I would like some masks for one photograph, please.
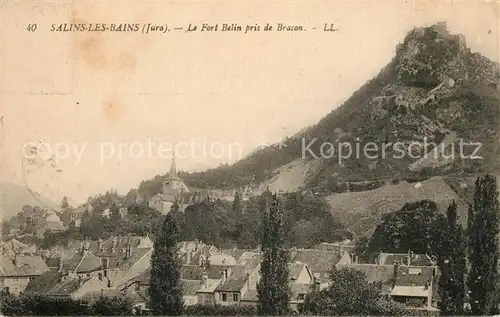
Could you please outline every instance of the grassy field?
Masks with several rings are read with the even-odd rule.
[[[380,221],[383,214],[393,212],[402,208],[405,204],[422,200],[431,200],[437,203],[441,211],[444,212],[450,203],[455,200],[458,206],[460,222],[466,224],[467,207],[466,203],[447,183],[442,177],[434,177],[420,183],[414,183],[402,182],[396,185],[388,185],[372,190],[360,192],[353,192],[336,194],[326,197],[331,207],[333,216],[340,221],[349,229],[353,231],[358,235],[371,235],[376,226]]]

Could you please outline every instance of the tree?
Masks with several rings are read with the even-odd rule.
[[[273,195],[270,202],[268,195],[263,195],[264,204],[263,217],[263,233],[261,245],[263,253],[263,259],[261,264],[260,273],[261,277],[257,286],[258,300],[258,310],[260,315],[286,315],[289,311],[289,303],[291,291],[289,283],[288,260],[288,251],[285,247],[284,212],[276,195]]]
[[[498,276],[497,266],[498,264],[498,241],[499,227],[498,223],[499,217],[498,194],[495,177],[488,175],[476,179],[473,208],[469,213],[469,224],[468,233],[470,269],[467,282],[470,293],[470,304],[473,315],[492,315],[496,313],[496,299]]]
[[[242,214],[242,205],[241,194],[238,192],[236,192],[233,202],[232,207],[234,214],[238,216]]]
[[[110,209],[110,216],[111,220],[116,221],[117,221],[122,218],[121,217],[117,204],[113,204]]]
[[[433,231],[432,254],[436,257],[441,273],[438,283],[438,292],[441,298],[440,309],[443,315],[459,315],[463,313],[465,290],[466,256],[466,243],[464,231],[461,225],[457,223],[457,206],[454,201],[447,210],[446,217],[440,214],[433,225]]]
[[[437,204],[435,202],[427,200],[405,204],[401,210],[396,212],[384,215],[382,223],[377,226],[369,244],[369,253],[377,253],[382,250],[386,252],[405,253],[410,250],[416,253],[424,254],[428,252],[431,245],[431,225],[435,219],[439,212]]]
[[[178,249],[178,245],[180,234],[180,228],[174,216],[169,213],[165,219],[159,236],[155,238],[153,254],[151,260],[151,273],[150,286],[148,290],[151,299],[150,306],[155,315],[159,315],[176,316],[181,314],[184,308],[182,286],[180,281],[182,261],[179,256]]]
[[[100,296],[96,301],[92,303],[92,314],[100,316],[119,316],[132,315],[133,311],[133,304],[128,298],[124,297],[112,297]]]
[[[61,211],[63,212],[67,212],[71,210],[71,206],[69,205],[68,198],[65,196],[64,196],[61,203]]]

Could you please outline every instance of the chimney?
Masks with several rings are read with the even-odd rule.
[[[200,255],[199,260],[199,266],[204,266],[205,265],[204,260],[204,259],[203,255]]]
[[[205,272],[203,272],[202,277],[202,284],[204,288],[207,288],[208,286],[208,274]]]
[[[130,242],[127,246],[126,253],[125,257],[127,258],[125,259],[129,259],[131,257],[132,253]]]
[[[250,273],[247,273],[246,276],[246,281],[245,283],[247,292],[250,288]]]
[[[109,259],[107,258],[103,258],[102,261],[102,267],[105,271],[105,269],[109,269]]]
[[[57,264],[58,262],[58,272],[62,272],[63,268],[63,261],[61,257],[61,255],[58,259]]]
[[[13,260],[13,264],[17,267],[18,267],[22,266],[20,264],[20,262],[18,258],[18,254],[16,253],[15,252]]]
[[[359,256],[357,255],[355,255],[354,262],[354,264],[358,264],[359,262]]]
[[[101,252],[102,254],[103,248],[103,242],[101,238],[99,238],[98,243],[98,252]]]
[[[294,248],[291,248],[290,253],[291,260],[292,262],[297,255],[297,251],[296,247],[292,247]]]
[[[424,285],[424,290],[428,290],[429,286],[429,284],[427,281]]]
[[[80,288],[83,284],[83,278],[80,276],[78,276],[78,285]]]
[[[79,249],[80,253],[82,253],[84,252],[84,244],[82,240],[80,243],[80,251]]]
[[[84,249],[86,250],[84,251],[88,251],[90,248],[90,241],[86,241]]]
[[[411,266],[411,252],[412,251],[408,250],[407,257],[407,266]]]
[[[186,253],[186,264],[189,265],[191,261],[192,255],[191,251],[189,249]]]
[[[395,261],[394,263],[393,280],[393,287],[395,286],[397,275],[398,277],[399,269],[399,261]]]

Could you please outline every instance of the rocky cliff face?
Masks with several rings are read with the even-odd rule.
[[[331,159],[322,159],[324,165],[311,180],[311,185],[327,184],[338,179],[350,179],[359,180],[389,176],[400,176],[418,173],[435,174],[453,173],[461,170],[480,171],[497,169],[496,158],[498,154],[498,129],[500,121],[498,80],[500,67],[477,53],[470,53],[463,35],[451,35],[443,22],[430,27],[414,29],[397,48],[395,58],[379,75],[355,93],[339,110],[332,113],[319,123],[309,137],[315,136],[330,141],[336,137],[327,128],[332,131],[338,126],[345,130],[344,137],[337,141],[360,145],[361,150],[370,142],[374,142],[379,149],[371,155],[361,155],[344,160],[343,164]],[[477,146],[464,144],[460,146],[461,142],[483,144],[476,156],[484,156],[482,160],[470,159]],[[416,144],[424,145],[425,141],[430,145],[426,148],[419,148]],[[384,145],[388,146],[382,154],[381,149]],[[398,149],[393,147],[399,142]]]

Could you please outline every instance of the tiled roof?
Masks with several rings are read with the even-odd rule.
[[[146,239],[149,237],[133,236],[121,236],[119,237],[112,237],[104,241],[89,241],[89,247],[97,256],[106,257],[118,257],[124,255],[125,251],[129,245],[133,253],[138,250],[142,239]]]
[[[45,262],[40,256],[34,255],[16,255],[13,257],[2,255],[0,261],[0,276],[10,276],[14,277],[31,276],[37,276],[49,271],[49,269]]]
[[[415,267],[399,266],[397,275],[395,283],[396,286],[424,286],[427,282],[429,286],[432,281],[433,277],[433,267]]]
[[[94,278],[90,277],[82,278],[81,282],[79,282],[78,278],[70,278],[66,277],[66,279],[61,283],[56,284],[55,286],[46,293],[44,293],[48,295],[59,296],[65,296],[69,295],[77,290],[82,287],[85,283],[89,282],[89,281]],[[107,286],[103,283],[102,285],[104,289]]]
[[[260,264],[262,260],[262,254],[256,254],[248,261],[246,265],[242,266],[236,266],[231,268],[231,275],[227,278],[225,282],[221,282],[214,291],[234,291],[232,292],[240,291],[244,285],[247,279],[248,275],[252,273]]]
[[[188,280],[200,280],[202,276],[204,271],[203,267],[196,265],[183,265],[181,269],[181,279]]]
[[[255,302],[258,301],[258,294],[257,290],[254,290],[250,289],[245,292],[241,299],[243,301]]]
[[[110,258],[110,268],[117,268],[123,270],[127,270],[129,269],[141,259],[149,252],[152,252],[152,248],[136,248],[132,250],[129,258],[126,258],[124,253],[120,256],[118,256]]]
[[[323,242],[313,248],[317,250],[332,251],[345,251],[352,252],[356,249],[355,245],[348,245],[336,243],[329,243]]]
[[[289,271],[290,276],[289,274],[290,279],[298,279],[299,276],[302,271],[306,266],[304,263],[300,263],[295,262],[295,263],[288,263]]]
[[[181,282],[184,296],[185,295],[192,296],[196,295],[198,289],[202,288],[201,281],[189,280],[181,280]]]
[[[303,250],[297,250],[295,255],[292,260],[293,261],[305,263],[307,264],[311,271],[316,272],[314,273],[328,272],[339,262],[342,257],[342,253],[338,251],[329,251],[309,249],[305,249]]]
[[[251,274],[243,267],[234,267],[234,268],[231,272],[231,274],[226,280],[222,282],[216,287],[215,291],[223,291],[236,292],[240,291],[245,284],[245,283],[247,279],[247,274]]]
[[[80,282],[78,277],[64,276],[64,278],[61,278],[61,273],[57,272],[51,272],[49,271],[36,278],[29,282],[26,288],[25,293],[33,293],[56,296],[67,296],[74,292],[90,280],[96,278],[89,277],[81,278]],[[103,288],[106,288],[106,284],[102,283]]]
[[[292,284],[291,289],[292,292],[290,300],[293,301],[303,301],[299,299],[299,295],[304,294],[306,295],[310,293],[313,289],[313,285],[311,284]]]
[[[142,285],[146,285],[149,284],[150,279],[151,275],[151,267],[149,267],[138,275],[130,279],[128,283],[127,284],[138,282]]]
[[[29,246],[21,242],[14,238],[9,241],[1,244],[1,246],[4,252],[7,251],[14,251],[23,252],[26,250],[31,251],[35,251],[33,247],[34,246]]]
[[[78,273],[84,273],[96,271],[101,269],[101,260],[90,251],[84,251],[86,252],[76,254],[71,258],[63,263],[63,269],[71,271]]]
[[[350,268],[361,271],[361,272],[365,273],[366,277],[368,283],[374,283],[381,282],[383,286],[383,291],[387,292],[391,289],[394,277],[394,266],[390,265],[363,264],[338,264],[336,269]]]
[[[56,284],[60,283],[61,277],[60,272],[55,272],[49,271],[42,274],[29,282],[24,292],[31,293],[35,293],[42,294],[46,293],[52,289]]]
[[[401,253],[381,253],[380,255],[381,263],[379,264],[386,265],[393,265],[398,260],[400,264],[407,265],[408,261],[408,255]],[[425,254],[413,254],[410,260],[410,266],[431,266],[432,263],[429,257]]]

